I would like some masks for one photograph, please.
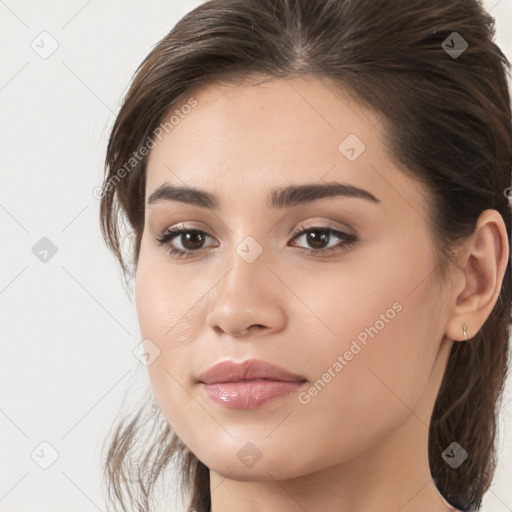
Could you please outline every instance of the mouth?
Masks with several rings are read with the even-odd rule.
[[[224,407],[238,409],[255,409],[275,400],[281,398],[292,395],[300,389],[308,381],[280,381],[264,379],[255,379],[246,381],[217,383],[209,384],[201,383],[206,395],[214,402]]]
[[[200,376],[198,381],[206,396],[215,403],[227,408],[240,409],[255,409],[280,398],[290,397],[308,382],[304,377],[290,372],[278,366],[263,361],[251,359],[238,363],[229,360],[216,364]]]
[[[232,360],[225,360],[216,364],[211,367],[198,378],[198,381],[207,384],[248,381],[257,380],[266,380],[290,382],[294,382],[306,380],[304,377],[286,370],[276,365],[261,360],[253,359],[249,359],[241,362],[236,362]]]

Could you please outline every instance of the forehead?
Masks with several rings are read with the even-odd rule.
[[[266,196],[269,189],[294,184],[336,180],[365,188],[385,187],[384,194],[391,197],[397,194],[396,187],[411,188],[404,193],[418,194],[414,183],[392,183],[397,180],[412,181],[396,168],[383,142],[381,115],[362,106],[342,90],[335,89],[326,82],[311,78],[298,78],[291,80],[271,80],[258,85],[214,84],[195,90],[169,111],[164,120],[174,115],[172,129],[165,130],[150,153],[147,168],[146,198],[158,187],[166,182],[207,188],[222,197],[224,189],[228,188],[239,195],[249,191]],[[194,108],[184,108],[188,104],[194,104]]]
[[[151,168],[172,156],[173,160],[197,158],[220,159],[227,163],[245,156],[247,166],[274,159],[278,156],[291,160],[300,160],[313,150],[327,151],[326,156],[338,154],[338,143],[348,134],[356,131],[367,147],[382,147],[379,139],[379,130],[368,130],[377,124],[379,116],[344,98],[318,79],[301,78],[292,80],[272,80],[258,85],[214,84],[193,91],[165,115],[160,136],[150,154],[148,167]],[[194,109],[186,106],[193,100],[195,104]],[[165,125],[172,117],[172,122]]]

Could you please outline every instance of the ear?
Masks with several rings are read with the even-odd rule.
[[[451,311],[446,324],[445,335],[452,340],[464,341],[463,325],[467,326],[467,340],[475,336],[491,313],[498,299],[502,283],[509,259],[509,247],[507,230],[502,217],[497,210],[485,210],[479,217],[473,233],[465,242],[458,258],[457,268],[454,272],[453,286],[451,298]]]

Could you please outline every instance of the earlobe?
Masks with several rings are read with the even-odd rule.
[[[498,299],[509,256],[508,236],[506,227],[502,217],[496,210],[485,210],[479,217],[473,233],[464,244],[457,267],[461,274],[461,285],[453,289],[452,310],[446,326],[446,336],[455,341],[464,341],[469,340],[475,336],[490,315]]]

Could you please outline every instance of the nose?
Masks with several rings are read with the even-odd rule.
[[[207,324],[218,334],[224,333],[235,337],[265,335],[277,332],[285,327],[286,319],[283,300],[285,293],[283,285],[266,266],[263,254],[251,263],[247,262],[234,251],[227,274],[211,291],[211,306],[206,318]]]

